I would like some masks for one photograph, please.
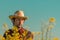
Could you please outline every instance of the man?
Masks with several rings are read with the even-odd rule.
[[[5,39],[6,40],[33,40],[33,36],[31,32],[27,30],[22,27],[24,22],[25,22],[26,19],[27,21],[27,17],[25,17],[23,11],[16,11],[14,15],[10,15],[9,17],[11,20],[13,24],[13,28],[6,31],[3,36]]]

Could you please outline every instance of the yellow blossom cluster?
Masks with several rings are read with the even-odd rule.
[[[26,36],[26,35],[28,31],[24,31],[21,36],[21,34],[19,34],[19,32],[18,32],[18,28],[15,26],[12,28],[13,33],[10,35],[10,34],[8,34],[10,31],[8,30],[5,32],[6,38],[3,37],[2,38],[1,40],[25,40],[23,39],[23,36]],[[32,40],[32,38],[31,37],[26,40]],[[22,36],[22,35],[24,35]],[[20,38],[20,37],[22,37]],[[12,35],[12,36],[11,35]]]

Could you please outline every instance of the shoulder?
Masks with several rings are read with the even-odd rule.
[[[26,34],[26,36],[27,36],[33,35],[32,32],[23,28],[23,29]]]
[[[29,36],[33,35],[31,31],[28,31],[27,34]]]
[[[32,34],[32,32],[28,30],[23,28],[23,30],[28,34],[26,35],[31,34]]]
[[[33,40],[33,35],[31,31],[28,31],[26,35],[27,38],[30,38],[30,36]]]

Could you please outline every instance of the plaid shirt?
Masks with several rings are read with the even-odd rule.
[[[31,32],[27,30],[22,27],[22,28],[18,30],[17,27],[15,30],[11,29],[7,30],[4,34],[3,36],[5,39],[6,40],[33,40],[33,36]]]

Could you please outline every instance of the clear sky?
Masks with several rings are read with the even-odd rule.
[[[48,21],[50,17],[54,17],[56,20],[56,24],[52,31],[53,32],[53,36],[58,37],[60,38],[60,17],[59,19],[60,15],[60,0],[0,0],[0,34],[1,34],[5,33],[2,31],[2,25],[5,23],[7,23],[10,29],[12,25],[12,24],[9,18],[8,17],[9,15],[13,15],[16,10],[23,10],[25,14],[25,16],[28,16],[29,18],[25,23],[24,25],[27,26],[25,25],[29,26],[30,30],[30,31],[34,32],[32,31],[38,32],[36,31],[41,31],[41,22],[42,18],[44,21]]]

